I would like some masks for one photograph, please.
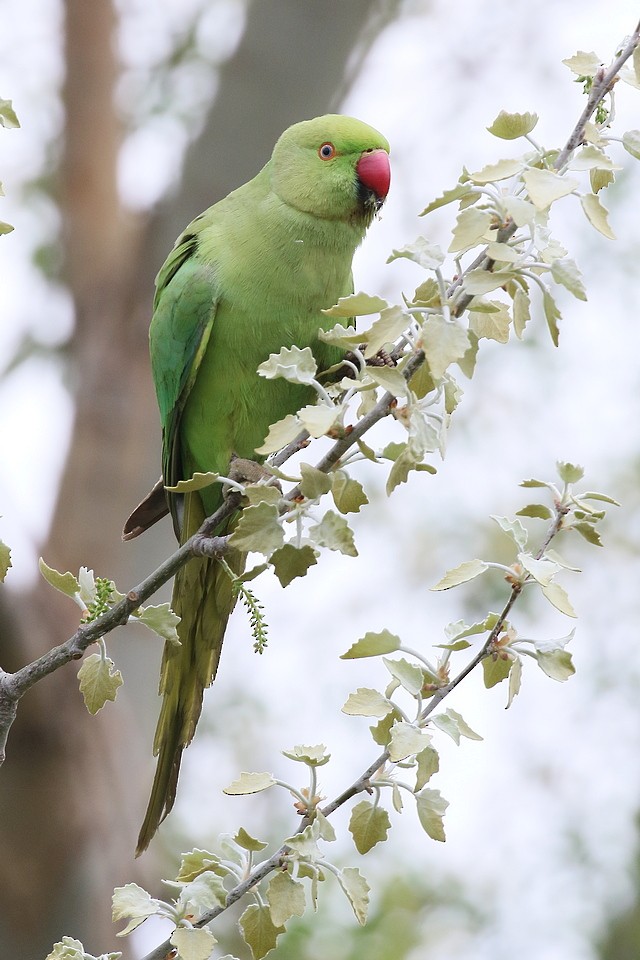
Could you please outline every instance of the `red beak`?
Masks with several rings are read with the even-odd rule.
[[[381,148],[372,151],[363,153],[356,166],[356,172],[359,179],[364,186],[372,190],[380,200],[384,200],[388,193],[391,175],[388,153]]]

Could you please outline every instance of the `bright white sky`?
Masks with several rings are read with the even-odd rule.
[[[407,808],[386,846],[370,854],[360,868],[373,877],[389,858],[423,862],[427,872],[460,873],[494,919],[480,938],[443,939],[428,960],[508,960],[594,960],[589,940],[607,911],[623,900],[636,837],[633,825],[640,793],[637,629],[638,535],[640,523],[631,467],[638,451],[640,343],[637,332],[640,166],[620,149],[625,172],[606,200],[617,243],[593,233],[570,197],[552,225],[586,275],[588,304],[563,299],[561,350],[553,350],[538,316],[528,341],[486,350],[450,437],[448,455],[436,479],[421,475],[386,504],[382,495],[375,504],[376,528],[366,516],[356,521],[359,560],[334,559],[313,579],[311,604],[300,581],[285,592],[269,580],[259,588],[271,623],[271,652],[258,664],[264,685],[249,713],[269,701],[269,729],[254,733],[259,760],[248,750],[246,764],[292,776],[276,751],[295,742],[318,742],[318,716],[333,717],[322,734],[337,760],[323,769],[323,788],[329,798],[375,756],[364,723],[337,713],[350,689],[385,683],[381,666],[341,663],[335,658],[366,630],[393,626],[409,644],[441,641],[446,622],[500,603],[499,587],[485,598],[481,585],[442,596],[426,592],[446,568],[488,547],[489,514],[513,514],[524,501],[516,483],[531,474],[551,479],[556,458],[584,463],[590,489],[603,489],[625,502],[607,523],[607,552],[575,546],[571,555],[586,572],[565,582],[580,616],[573,651],[579,674],[564,686],[545,678],[531,664],[519,699],[506,715],[502,688],[487,694],[473,678],[452,704],[486,740],[458,748],[442,742],[442,762],[436,785],[450,801],[445,846],[417,838],[414,814]],[[535,136],[549,147],[563,144],[583,106],[580,90],[561,60],[579,49],[596,51],[606,62],[639,17],[637,4],[623,0],[605,7],[596,0],[495,0],[414,2],[373,48],[343,108],[380,128],[391,141],[394,178],[388,206],[357,258],[357,286],[395,301],[423,279],[416,265],[397,263],[383,269],[388,252],[423,233],[446,248],[453,217],[450,208],[426,221],[416,217],[428,201],[455,183],[464,164],[471,170],[519,150],[485,132],[500,109],[537,111],[541,118]],[[46,203],[26,208],[13,201],[21,180],[42,170],[42,149],[59,122],[59,109],[49,92],[59,84],[61,64],[54,45],[60,14],[55,0],[5,0],[5,22],[13,24],[0,60],[0,95],[14,99],[24,129],[2,132],[3,217],[20,227],[2,244],[3,272],[0,366],[27,330],[48,343],[63,339],[72,321],[67,297],[41,281],[28,262],[35,239],[56,223],[56,211]],[[0,438],[6,465],[0,476],[0,536],[14,547],[14,585],[28,582],[51,503],[52,480],[64,459],[72,409],[55,365],[45,357],[31,361],[0,384]],[[236,755],[222,756],[208,775],[195,769],[210,745],[206,736],[188,752],[177,817],[188,818],[190,800],[201,786],[217,790],[235,776]],[[242,614],[237,612],[227,642],[236,649],[225,662],[216,695],[223,703],[234,699],[256,667]],[[131,142],[122,160],[123,191],[133,197],[148,179],[144,156],[168,138],[152,131]],[[563,636],[573,624],[540,603],[514,618],[524,634]],[[259,800],[216,803],[215,831],[259,822]],[[640,126],[640,93],[620,84],[615,134]],[[143,35],[151,20],[140,0],[124,48],[135,52],[135,23]],[[308,675],[308,644],[326,647],[326,661]],[[230,43],[238,36],[237,4],[226,3]],[[165,152],[167,181],[179,158]],[[162,10],[173,14],[177,5],[165,0]]]

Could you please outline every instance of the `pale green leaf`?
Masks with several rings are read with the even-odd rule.
[[[613,505],[618,506],[622,505],[618,501],[607,495],[598,492],[591,491],[580,494],[580,500],[595,500],[604,502]]]
[[[545,482],[532,478],[521,481],[519,485],[526,488],[547,488],[549,485]]]
[[[522,113],[511,113],[501,110],[496,118],[487,130],[495,136],[502,139],[509,140],[513,140],[525,136],[533,130],[538,122],[538,118],[537,114],[528,112]]]
[[[438,268],[445,262],[445,256],[439,245],[432,242],[423,237],[418,237],[414,242],[398,250],[393,250],[386,263],[388,263],[400,258],[405,258],[415,262],[426,270],[433,270]]]
[[[559,571],[558,565],[547,559],[537,559],[529,554],[520,552],[518,555],[518,561],[531,577],[543,586],[547,586]]]
[[[132,618],[141,623],[168,642],[179,646],[179,640],[176,627],[180,621],[180,617],[172,611],[170,603],[166,602],[158,605],[151,605],[138,609]]]
[[[581,569],[568,563],[554,548],[548,548],[545,552],[546,557],[565,569],[579,573]]]
[[[551,170],[532,168],[523,173],[523,179],[530,199],[537,209],[545,210],[555,201],[573,192],[580,185],[576,179],[561,175]]]
[[[123,919],[128,919],[130,921],[124,929],[116,934],[119,937],[127,935],[148,917],[156,914],[160,908],[158,903],[154,901],[148,892],[135,883],[129,883],[124,886],[114,888],[112,899],[112,920],[116,922]]]
[[[12,567],[11,558],[11,552],[9,547],[2,541],[0,541],[0,582],[4,582],[8,571]]]
[[[430,742],[431,738],[428,732],[408,722],[402,720],[395,723],[391,729],[391,736],[388,749],[390,760],[394,762],[403,760],[410,756],[420,753]]]
[[[603,150],[592,144],[587,144],[580,149],[573,157],[570,164],[570,169],[578,171],[585,171],[595,169],[614,171],[622,168],[615,164],[611,159]]]
[[[342,514],[355,513],[359,512],[362,506],[366,505],[369,501],[360,482],[351,478],[344,470],[338,470],[333,473],[332,497],[337,508]]]
[[[460,714],[449,707],[444,714],[439,714],[431,718],[431,722],[450,735],[458,745],[461,736],[473,740],[482,741],[483,737],[475,732],[466,722]],[[437,720],[442,721],[448,721],[445,725],[436,722]]]
[[[520,516],[543,519],[550,519],[552,516],[552,511],[546,506],[542,504],[529,504],[517,511],[517,515]]]
[[[250,949],[254,960],[259,960],[275,948],[278,936],[285,932],[284,926],[273,924],[269,907],[252,904],[243,912],[238,922],[243,937]]]
[[[348,715],[355,716],[363,716],[380,718],[384,717],[394,709],[393,704],[380,693],[376,690],[369,688],[360,688],[354,693],[350,694],[342,708],[342,712]]]
[[[470,345],[468,334],[457,321],[448,321],[438,314],[429,317],[422,326],[421,331],[422,346],[429,366],[429,370],[434,380],[439,382],[450,364],[461,359],[465,354]]]
[[[217,941],[211,932],[205,928],[179,927],[174,930],[169,940],[177,950],[180,960],[208,960]]]
[[[486,563],[478,559],[474,559],[462,563],[456,567],[449,570],[445,574],[430,590],[445,590],[466,582],[473,579],[486,571],[488,567]]]
[[[516,519],[512,520],[506,517],[492,515],[491,518],[497,523],[501,530],[509,536],[513,540],[520,550],[525,548],[528,538],[528,534],[526,529],[520,521]]]
[[[20,124],[16,114],[13,108],[12,101],[8,100],[0,99],[0,125],[8,129],[15,128],[19,128]]]
[[[386,840],[389,829],[391,825],[388,813],[385,809],[373,804],[367,800],[363,800],[353,807],[348,829],[352,835],[356,848],[360,854],[365,854],[378,843]]]
[[[217,855],[206,850],[196,848],[189,852],[182,854],[179,872],[176,879],[180,882],[188,883],[204,872],[211,871],[215,873],[219,876],[226,876],[229,871],[227,867],[221,865],[220,857]]]
[[[595,52],[587,52],[579,50],[574,56],[562,60],[562,63],[566,65],[571,71],[579,77],[594,77],[602,65],[602,62]]]
[[[266,455],[278,451],[297,438],[303,429],[302,425],[296,416],[289,413],[286,417],[271,425],[262,445],[256,448],[256,453]]]
[[[241,848],[251,852],[259,852],[267,847],[268,843],[253,837],[241,826],[232,840],[241,847]]]
[[[332,824],[330,822],[322,813],[319,807],[316,807],[314,815],[314,822],[316,822],[318,826],[319,837],[328,842],[334,842],[336,839],[336,834]]]
[[[241,551],[255,551],[267,556],[283,545],[284,535],[279,519],[278,508],[274,505],[263,502],[256,505],[247,507],[243,512],[229,541],[232,546]]]
[[[278,872],[270,880],[266,894],[272,921],[276,927],[284,926],[289,919],[294,916],[301,917],[304,913],[306,904],[303,884],[293,879],[288,872]]]
[[[448,204],[459,200],[471,193],[471,188],[468,183],[458,183],[454,188],[444,191],[443,195],[430,203],[422,212],[419,216],[424,216],[437,209]]]
[[[111,952],[107,954],[102,954],[99,958],[95,958],[87,952],[85,950],[82,942],[70,937],[64,936],[61,941],[57,942],[44,960],[117,960],[122,957],[122,953],[118,952]]]
[[[329,549],[338,551],[346,555],[356,557],[358,553],[354,541],[353,532],[344,518],[332,511],[328,511],[319,523],[312,526],[308,530],[309,535],[316,543]]]
[[[476,337],[490,339],[502,343],[508,342],[511,318],[507,305],[498,301],[491,301],[498,309],[487,313],[474,310],[473,305],[469,311],[469,329]]]
[[[626,131],[623,135],[622,142],[625,150],[635,158],[640,160],[640,130],[634,130]]]
[[[4,221],[0,221],[0,235],[5,235],[10,233],[14,231],[14,226]]]
[[[608,222],[608,212],[596,194],[591,193],[580,196],[582,207],[590,223],[604,236],[609,239],[616,239],[615,235]]]
[[[366,334],[367,345],[364,354],[367,359],[375,356],[386,344],[394,342],[407,328],[410,324],[410,317],[400,306],[391,306],[381,311],[380,318],[374,322]]]
[[[318,744],[316,745],[297,745],[289,750],[283,750],[283,755],[294,761],[301,762],[311,767],[317,767],[325,765],[330,759],[331,755],[324,744]]]
[[[482,661],[484,686],[489,689],[508,677],[511,669],[512,659],[506,655],[504,657],[492,655],[485,657]]]
[[[593,169],[589,171],[589,177],[591,189],[594,194],[596,194],[600,191],[608,186],[615,181],[615,176],[613,172],[606,170]]]
[[[568,651],[562,650],[554,650],[547,652],[539,652],[537,658],[538,664],[543,671],[550,677],[558,681],[565,681],[576,672],[573,665],[571,655]]]
[[[567,484],[575,484],[584,478],[584,469],[582,466],[568,462],[562,461],[557,461],[556,466],[560,479]]]
[[[555,259],[551,265],[551,273],[554,280],[565,287],[570,292],[579,300],[586,301],[587,297],[581,274],[575,262],[571,258]]]
[[[350,350],[358,346],[362,343],[362,334],[355,330],[354,326],[345,326],[339,323],[325,332],[321,327],[318,331],[318,339],[341,347],[346,350]]]
[[[118,689],[123,683],[122,673],[118,670],[114,670],[114,662],[109,657],[103,657],[98,652],[84,658],[83,662],[78,672],[79,688],[88,711],[94,716],[103,707],[108,700],[115,701]]]
[[[561,314],[554,299],[546,287],[543,293],[543,308],[553,344],[557,347],[559,340],[559,331],[558,322],[561,318]]]
[[[357,921],[360,925],[364,925],[366,921],[369,901],[369,894],[370,888],[367,882],[357,868],[346,868],[336,875],[339,882],[350,903]]]
[[[414,697],[421,693],[424,683],[424,676],[421,668],[409,662],[403,658],[398,660],[393,660],[383,657],[383,662],[391,675],[399,682],[402,687]]]
[[[396,721],[402,719],[399,711],[394,707],[386,716],[380,719],[378,723],[369,727],[373,739],[375,743],[381,746],[387,747],[391,737],[391,729]]]
[[[378,385],[395,396],[402,396],[407,394],[407,384],[401,372],[396,368],[384,366],[378,367],[369,367],[367,373]]]
[[[603,546],[599,532],[594,527],[591,523],[579,521],[572,524],[571,528],[581,535],[587,542],[597,546]]]
[[[509,673],[508,698],[506,708],[507,709],[510,707],[514,699],[520,691],[522,674],[522,660],[517,656],[512,662],[511,669]]]
[[[501,199],[501,205],[507,215],[511,217],[517,226],[533,225],[537,216],[537,210],[533,203],[521,197],[512,196],[508,196]]]
[[[522,255],[521,251],[516,247],[502,242],[492,241],[487,244],[487,256],[498,262],[515,263],[521,259]]]
[[[523,170],[525,165],[522,160],[515,158],[503,159],[487,165],[480,170],[469,174],[471,181],[479,185],[484,185],[488,183],[496,182],[516,176]]]
[[[235,780],[222,790],[226,795],[246,795],[260,792],[274,785],[276,782],[272,775],[267,772],[244,772]]]
[[[481,242],[492,224],[493,215],[490,211],[469,207],[458,214],[449,251],[453,253],[463,252]]]
[[[519,286],[514,296],[513,303],[513,325],[516,336],[521,340],[526,326],[530,319],[530,301],[529,294]]]
[[[267,360],[260,364],[257,370],[258,374],[268,379],[283,378],[288,381],[300,384],[311,384],[317,374],[317,365],[310,347],[299,348],[295,345],[291,347],[282,347],[278,354],[272,353]]]
[[[330,491],[332,486],[332,478],[326,472],[321,471],[307,463],[300,463],[301,476],[300,489],[302,493],[306,498],[311,499],[319,498]]]
[[[318,438],[328,433],[340,417],[341,407],[319,400],[317,403],[306,405],[298,411],[297,416],[302,425],[309,433],[313,438]]]
[[[305,576],[311,566],[317,563],[316,551],[309,544],[297,549],[292,543],[287,543],[270,555],[270,561],[273,566],[275,574],[282,587],[286,587],[293,579]]]
[[[379,312],[388,307],[388,302],[379,297],[373,296],[361,292],[345,297],[339,299],[337,304],[328,309],[321,311],[328,316],[350,318],[356,316],[371,315]]]
[[[63,574],[48,566],[41,557],[39,560],[39,570],[44,579],[52,586],[67,596],[74,597],[80,590],[80,586],[76,577],[69,572]]]
[[[578,617],[570,601],[566,592],[562,586],[555,582],[552,582],[547,585],[542,587],[542,592],[549,602],[561,612],[570,617]]]
[[[187,916],[201,914],[218,906],[222,906],[226,903],[227,892],[224,886],[222,878],[213,871],[204,871],[193,880],[183,885],[177,903],[177,909],[182,916]]]
[[[341,655],[341,659],[352,659],[370,657],[391,653],[399,649],[401,642],[400,638],[386,630],[379,632],[368,632],[354,643],[345,654]]]
[[[220,475],[215,472],[195,472],[192,477],[186,480],[180,480],[175,486],[164,486],[167,491],[183,493],[198,491],[218,482]]]
[[[446,838],[443,823],[443,817],[449,804],[441,795],[439,791],[429,788],[423,788],[416,796],[417,810],[420,823],[427,834],[434,840],[444,842]]]
[[[297,833],[292,836],[285,839],[284,843],[289,846],[296,856],[313,861],[320,859],[321,853],[318,847],[317,842],[320,837],[320,823],[315,819],[312,823],[307,825],[301,832]]]
[[[433,775],[439,771],[439,756],[437,750],[431,745],[429,745],[416,755],[417,767],[415,790],[416,792],[422,789]]]

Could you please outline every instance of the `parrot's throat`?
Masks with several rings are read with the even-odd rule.
[[[357,192],[358,206],[361,213],[361,217],[367,229],[381,209],[384,203],[384,199],[379,197],[373,190],[362,183],[359,179]]]

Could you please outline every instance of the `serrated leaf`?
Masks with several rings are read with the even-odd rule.
[[[528,535],[527,531],[520,521],[516,520],[511,520],[506,517],[492,515],[491,519],[495,521],[502,531],[510,537],[520,550],[524,549],[528,539]]]
[[[80,590],[80,586],[76,577],[68,571],[63,574],[48,566],[41,557],[39,560],[39,570],[44,579],[52,586],[67,596],[74,597]]]
[[[546,488],[549,486],[546,482],[531,478],[526,480],[521,481],[519,485],[525,488]]]
[[[320,824],[318,820],[314,820],[301,831],[285,839],[284,843],[298,856],[313,861],[317,860],[321,857],[321,853],[318,847],[317,842],[320,837]]]
[[[420,823],[427,834],[434,840],[444,842],[446,838],[443,823],[443,817],[449,804],[442,796],[439,791],[429,788],[423,788],[416,796],[417,810]]]
[[[516,225],[520,227],[534,224],[537,216],[537,210],[533,203],[521,197],[509,196],[501,199],[501,204],[507,216],[511,217]]]
[[[12,567],[11,558],[11,552],[9,547],[4,542],[0,540],[0,582],[4,582],[8,571]]]
[[[581,274],[575,262],[569,258],[561,258],[553,261],[551,265],[551,273],[554,280],[562,285],[578,299],[583,301],[587,300],[586,291],[583,284]]]
[[[531,577],[542,586],[548,585],[559,571],[560,568],[554,563],[547,559],[538,559],[521,551],[518,555],[518,561]]]
[[[466,330],[456,321],[446,321],[443,316],[435,315],[428,318],[422,326],[421,331],[422,346],[429,366],[429,370],[434,380],[439,381],[442,377],[450,364],[461,359],[469,348],[469,338]]]
[[[165,490],[169,491],[182,493],[198,491],[218,482],[220,476],[217,472],[195,472],[191,478],[185,480],[181,480],[173,486],[165,486]]]
[[[324,342],[331,343],[344,349],[349,350],[362,344],[362,334],[352,326],[345,326],[342,324],[338,323],[328,330],[318,329],[318,339]]]
[[[565,650],[554,650],[546,652],[539,652],[537,656],[538,665],[551,678],[561,682],[566,680],[576,672],[572,662],[571,654]]]
[[[458,214],[452,240],[448,249],[450,253],[464,252],[482,241],[486,232],[490,229],[492,222],[492,215],[490,211],[469,207]]]
[[[422,751],[429,743],[431,738],[428,732],[408,722],[402,720],[395,723],[391,729],[391,736],[388,749],[390,760],[396,762],[403,760]]]
[[[530,200],[538,210],[546,210],[557,200],[572,193],[580,185],[576,179],[561,175],[551,170],[532,168],[523,173],[523,178]]]
[[[317,365],[310,347],[299,348],[295,345],[291,347],[282,347],[278,353],[271,353],[268,359],[259,365],[257,369],[258,374],[268,379],[283,378],[288,381],[299,384],[311,384],[315,378],[317,371]]]
[[[424,676],[421,668],[409,662],[403,658],[399,660],[391,660],[383,656],[383,662],[390,673],[400,684],[403,688],[413,696],[418,695],[421,691],[424,684]]]
[[[395,396],[402,396],[407,394],[407,384],[401,372],[396,368],[382,366],[380,367],[370,367],[367,371],[368,376],[378,385]]]
[[[543,519],[551,519],[552,515],[552,511],[546,506],[542,504],[529,504],[517,511],[517,515],[520,516]]]
[[[515,263],[521,259],[522,254],[517,246],[512,246],[502,242],[492,241],[487,244],[487,255],[496,262]]]
[[[20,124],[16,114],[13,108],[12,101],[8,100],[0,99],[0,125],[7,129],[19,128]]]
[[[297,438],[303,429],[302,424],[295,415],[289,414],[284,418],[271,425],[261,447],[256,447],[256,453],[266,455],[278,451]]]
[[[610,157],[600,148],[592,144],[586,144],[575,154],[570,163],[570,169],[578,171],[585,171],[596,169],[611,171],[622,169],[619,165],[614,164]]]
[[[571,484],[575,484],[584,478],[584,469],[579,465],[563,461],[556,461],[556,467],[560,478],[564,483]]]
[[[229,869],[221,864],[220,857],[213,853],[202,849],[194,848],[192,851],[182,854],[180,868],[176,880],[179,882],[189,883],[201,874],[207,871],[211,871],[215,873],[219,876],[225,876],[229,873]]]
[[[570,617],[576,618],[577,615],[564,588],[556,582],[552,582],[547,585],[542,587],[542,592],[549,602],[561,612]]]
[[[582,521],[572,523],[571,529],[573,529],[578,533],[588,542],[597,546],[603,546],[599,532],[592,524]]]
[[[398,485],[407,481],[409,475],[412,470],[429,472],[433,474],[436,472],[435,468],[428,464],[422,463],[420,458],[414,453],[409,444],[399,444],[401,451],[397,457],[387,479],[386,490],[387,495],[390,496],[393,491]]]
[[[103,707],[108,700],[115,701],[118,689],[123,683],[122,673],[118,670],[114,670],[114,662],[109,657],[103,657],[98,652],[84,658],[83,662],[78,672],[79,688],[88,711],[94,716]]]
[[[350,694],[342,708],[342,712],[348,715],[355,716],[363,716],[380,718],[384,717],[394,709],[393,704],[391,703],[376,690],[369,688],[358,688],[355,693]]]
[[[325,765],[330,760],[331,754],[327,752],[327,747],[322,743],[317,745],[296,745],[291,749],[282,751],[283,755],[294,761],[301,762],[311,767],[317,767]]]
[[[580,198],[582,207],[590,223],[604,236],[609,239],[616,239],[615,235],[608,222],[608,211],[601,202],[598,195],[592,193],[583,195]]]
[[[497,301],[490,302],[498,308],[494,311],[488,312],[474,310],[473,305],[469,310],[469,331],[479,338],[491,339],[501,343],[508,343],[511,318],[507,305]]]
[[[138,609],[134,616],[135,621],[141,623],[168,642],[176,645],[180,643],[176,627],[181,618],[171,609],[170,603],[166,602],[158,605],[151,605]]]
[[[300,464],[301,477],[300,488],[303,495],[309,499],[314,499],[319,498],[330,491],[332,486],[332,478],[325,472],[318,469],[304,462]]]
[[[360,925],[364,925],[366,921],[369,901],[369,894],[370,888],[367,882],[357,868],[346,868],[337,874],[337,878],[350,903],[357,921]]]
[[[456,567],[449,570],[445,574],[430,590],[445,590],[469,581],[486,571],[488,567],[486,563],[478,559],[474,559],[462,563]]]
[[[367,345],[364,354],[367,359],[374,357],[386,344],[394,342],[407,328],[410,324],[411,320],[410,316],[399,306],[390,306],[381,311],[380,318],[374,322],[366,334]]]
[[[276,782],[272,775],[267,772],[242,772],[239,777],[222,790],[226,795],[246,795],[260,792],[274,785]]]
[[[476,184],[482,185],[507,179],[517,175],[523,170],[525,165],[521,159],[514,158],[500,160],[494,163],[488,164],[480,170],[469,174],[471,181]]]
[[[243,937],[250,949],[254,960],[259,960],[275,948],[277,939],[285,930],[284,926],[273,924],[269,907],[252,904],[243,912],[238,922]]]
[[[594,77],[602,65],[602,62],[595,52],[587,52],[579,50],[576,54],[569,58],[563,59],[562,63],[566,65],[571,71],[579,77]]]
[[[429,745],[416,755],[417,767],[415,790],[417,792],[422,789],[433,775],[439,771],[439,756],[437,750],[431,745]]]
[[[391,825],[388,813],[385,809],[375,805],[364,799],[353,807],[348,829],[352,835],[356,848],[360,854],[364,855],[378,843],[386,840]]]
[[[626,131],[623,135],[622,142],[625,150],[636,159],[640,159],[640,130],[634,130]]]
[[[87,956],[82,942],[70,937],[64,936],[61,941],[57,942],[44,960],[86,960]],[[108,956],[119,957],[122,954],[114,954]]]
[[[546,319],[553,344],[557,347],[559,340],[559,331],[558,322],[561,318],[561,314],[554,299],[546,287],[543,292],[543,307]]]
[[[355,294],[345,297],[339,299],[337,304],[327,309],[321,310],[325,315],[333,317],[339,317],[350,318],[356,316],[361,316],[375,314],[388,307],[388,302],[379,297],[373,296],[360,292]]]
[[[5,235],[10,233],[14,231],[14,226],[4,221],[0,221],[0,235]]]
[[[525,136],[533,130],[538,122],[538,118],[537,114],[528,112],[522,113],[511,113],[501,110],[497,117],[487,129],[490,133],[499,138],[506,140],[513,140]]]
[[[420,216],[424,216],[437,209],[448,204],[459,200],[471,193],[471,188],[468,183],[458,183],[454,188],[447,190],[439,197],[433,201],[421,212]]]
[[[115,935],[119,937],[125,936],[138,926],[147,918],[159,912],[160,907],[151,897],[148,892],[135,883],[129,883],[123,886],[115,888],[112,897],[112,920],[116,922],[122,919],[129,919],[127,926]]]
[[[431,723],[452,738],[457,745],[459,745],[461,736],[474,740],[482,740],[483,738],[469,727],[460,714],[451,709],[447,709],[444,713],[434,715],[429,719]]]
[[[302,425],[309,433],[313,438],[320,438],[329,432],[333,427],[339,418],[341,411],[341,407],[322,401],[318,401],[317,403],[306,405],[298,411],[297,416]]]
[[[333,474],[332,497],[337,508],[342,514],[355,513],[359,512],[362,506],[366,505],[369,501],[360,482],[350,477],[345,471],[339,470]]]
[[[414,242],[398,250],[393,250],[386,263],[389,263],[397,259],[405,258],[417,263],[426,270],[434,270],[440,267],[445,261],[445,256],[439,245],[432,242],[423,237],[418,237]]]
[[[308,534],[317,544],[353,557],[357,556],[358,552],[355,546],[353,532],[344,518],[332,511],[327,511],[321,521],[309,528]]]
[[[279,519],[278,509],[275,505],[262,502],[256,505],[250,506],[244,510],[229,540],[230,544],[237,549],[246,552],[254,551],[268,556],[283,544],[284,534]]]
[[[606,170],[591,169],[589,173],[590,184],[592,192],[596,194],[600,191],[608,186],[615,181],[615,176],[613,172]]]
[[[377,656],[394,652],[399,649],[401,642],[400,638],[386,630],[379,632],[367,632],[363,637],[359,639],[349,648],[347,652],[341,655],[341,659],[353,659]]]
[[[580,494],[580,500],[595,500],[600,501],[617,506],[621,506],[620,502],[609,496],[595,491],[591,491]]]
[[[378,723],[369,727],[373,739],[375,743],[381,746],[387,747],[391,736],[391,730],[395,722],[402,718],[397,708],[393,708],[386,716],[380,719]]]
[[[491,655],[486,657],[482,661],[484,686],[488,689],[507,678],[511,669],[512,661],[511,657],[495,657]]]
[[[292,878],[288,872],[278,872],[270,880],[266,894],[272,921],[276,927],[281,927],[293,916],[301,917],[304,913],[306,904],[304,888],[302,884]]]
[[[297,549],[292,543],[287,543],[270,555],[270,561],[273,566],[275,574],[282,587],[286,587],[293,579],[305,576],[311,566],[317,564],[317,558],[314,549],[309,544]]]
[[[253,837],[241,826],[233,838],[234,842],[244,849],[251,852],[259,852],[267,847],[268,843],[259,840]]]
[[[169,940],[177,950],[180,960],[208,960],[217,941],[211,932],[205,928],[179,927],[174,930]]]
[[[521,340],[526,326],[530,319],[530,299],[528,293],[519,286],[513,300],[513,325],[516,336]]]

